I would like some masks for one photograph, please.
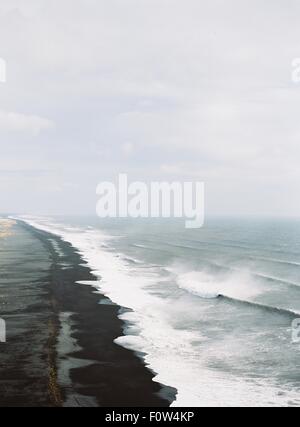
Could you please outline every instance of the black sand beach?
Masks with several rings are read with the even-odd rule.
[[[141,358],[133,352],[114,344],[114,339],[122,335],[124,325],[118,317],[120,307],[112,304],[91,286],[77,284],[76,281],[91,281],[95,279],[74,248],[57,237],[37,230],[19,221],[13,228],[13,235],[0,240],[0,316],[7,322],[7,342],[0,344],[0,406],[54,406],[149,407],[156,406],[167,407],[174,400],[176,391],[153,382],[153,375],[144,365]]]

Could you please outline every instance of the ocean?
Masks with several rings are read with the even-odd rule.
[[[177,396],[171,406],[300,406],[300,344],[292,341],[292,322],[300,316],[300,221],[291,219],[217,218],[208,219],[202,229],[186,230],[182,221],[168,220],[102,220],[95,218],[69,218],[65,217],[45,218],[28,216],[20,218],[36,228],[57,235],[74,246],[88,264],[97,280],[87,283],[98,289],[112,302],[130,310],[122,310],[119,316],[124,322],[124,335],[114,340],[118,345],[135,351],[155,376],[154,381],[177,389]]]

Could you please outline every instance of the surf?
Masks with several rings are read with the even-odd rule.
[[[157,242],[153,242],[153,250],[136,246],[136,252],[129,240],[128,252],[123,238],[117,229],[118,238],[95,228],[79,227],[72,227],[67,224],[59,224],[51,219],[26,218],[32,226],[57,235],[74,246],[97,278],[95,282],[87,283],[103,293],[109,300],[125,308],[118,315],[125,323],[124,335],[115,340],[116,344],[132,350],[143,359],[145,364],[155,375],[154,381],[174,387],[178,392],[176,400],[171,406],[213,406],[217,400],[220,406],[225,405],[252,406],[257,404],[257,398],[259,394],[261,404],[267,406],[286,405],[290,402],[296,402],[299,394],[285,386],[278,386],[271,375],[267,380],[255,371],[258,380],[247,379],[246,364],[242,363],[243,372],[233,378],[231,370],[236,370],[242,360],[237,359],[237,367],[233,361],[241,354],[245,360],[249,355],[248,347],[252,348],[248,342],[250,337],[257,346],[261,335],[269,339],[270,335],[264,324],[272,325],[274,317],[283,327],[283,338],[286,339],[290,322],[294,314],[275,307],[265,307],[255,301],[270,287],[271,283],[264,287],[248,272],[222,270],[213,274],[209,268],[205,271],[196,271],[188,251],[179,261],[176,253],[164,251],[164,256],[175,257],[170,265],[161,258],[160,244],[165,239],[157,234]],[[244,339],[242,332],[236,336],[236,328],[248,330],[247,322],[243,327],[238,319],[232,318],[232,313],[253,322],[258,318],[264,321],[258,326],[254,323],[254,334]],[[145,239],[134,238],[136,245],[142,246]],[[280,341],[281,351],[286,348],[286,341]],[[168,282],[161,283],[163,277],[168,276]],[[138,264],[131,262],[130,258],[138,260]],[[216,355],[220,355],[220,360],[215,361]],[[225,362],[232,363],[229,369]],[[227,390],[233,390],[229,397]],[[122,241],[122,251],[118,241]],[[268,344],[273,349],[273,342]],[[293,349],[288,348],[289,355]]]

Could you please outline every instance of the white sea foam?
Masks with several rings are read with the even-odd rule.
[[[256,282],[248,271],[233,271],[226,275],[214,275],[205,271],[191,271],[184,266],[174,265],[168,268],[168,269],[173,275],[177,283],[180,288],[202,298],[213,299],[223,296],[244,301],[251,301],[256,297],[268,290],[266,286]]]
[[[121,257],[103,247],[103,243],[109,247],[111,237],[92,229],[87,230],[56,224],[51,220],[44,221],[38,218],[21,218],[34,227],[57,235],[77,248],[98,279],[94,282],[87,282],[100,290],[113,302],[132,311],[123,312],[120,316],[127,324],[126,335],[115,340],[120,345],[145,354],[145,363],[156,374],[155,381],[174,387],[179,391],[173,406],[270,406],[280,405],[286,406],[291,402],[299,404],[298,393],[288,390],[283,391],[269,381],[258,381],[243,379],[210,368],[208,363],[209,351],[204,338],[199,331],[175,328],[171,319],[176,308],[173,303],[152,293],[151,288],[158,278],[154,269],[150,275],[148,270],[143,271],[140,266],[136,268]],[[248,298],[259,291],[253,289],[253,283],[249,284],[247,274],[243,279],[244,286],[240,287],[241,277],[231,277],[220,283],[206,273],[183,271],[176,270],[177,282],[180,287],[194,294],[209,298],[224,294],[230,296]],[[187,307],[186,300],[181,308],[182,312],[194,307]],[[219,352],[226,351],[227,347],[220,345]],[[176,305],[180,307],[180,300]]]

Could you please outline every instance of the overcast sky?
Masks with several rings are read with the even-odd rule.
[[[7,63],[7,82],[0,84],[0,211],[24,213],[94,213],[96,204],[95,190],[99,181],[111,179],[119,173],[127,172],[131,180],[200,180],[207,184],[207,213],[300,215],[299,185],[300,181],[300,86],[291,81],[292,60],[300,55],[300,0],[23,0],[0,0],[0,55]]]

